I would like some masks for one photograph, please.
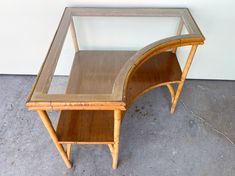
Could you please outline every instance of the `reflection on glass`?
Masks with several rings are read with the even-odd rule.
[[[115,80],[120,70],[130,57],[138,50],[158,40],[175,35],[179,21],[179,17],[99,17],[73,17],[74,29],[77,43],[78,43],[80,51],[75,55],[73,35],[72,36],[69,29],[52,79],[48,93],[51,94],[98,94],[112,94],[113,86]],[[71,69],[73,73],[71,77],[70,76]]]
[[[51,94],[65,94],[69,78],[70,72],[72,65],[74,57],[74,50],[71,35],[69,31],[68,30],[64,43],[59,59],[53,76],[52,79],[48,93]]]

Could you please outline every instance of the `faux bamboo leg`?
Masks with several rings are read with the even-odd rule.
[[[120,134],[121,118],[121,111],[119,110],[115,110],[114,113],[114,138],[113,153],[113,159],[112,168],[115,169],[117,168],[118,160],[119,148]]]
[[[180,35],[182,33],[183,25],[184,24],[182,19],[180,19],[179,25],[177,31],[177,33],[175,34]],[[177,47],[173,49],[172,52],[175,53],[176,53],[177,49]]]
[[[75,27],[74,24],[73,19],[71,19],[70,26],[70,31],[72,38],[74,46],[75,52],[79,51],[78,41],[76,35]]]
[[[170,84],[165,85],[167,86],[171,95],[171,101],[173,102],[175,94],[174,91],[173,86]]]
[[[113,160],[113,145],[112,144],[108,144],[108,146]]]
[[[197,48],[197,45],[193,45],[190,51],[190,54],[189,55],[183,71],[182,74],[181,78],[181,82],[179,84],[175,95],[174,100],[172,104],[171,111],[171,113],[174,113],[176,106],[177,103],[180,95],[182,91],[183,86],[188,72],[192,62],[194,56]]]
[[[113,145],[112,144],[108,144],[108,146],[110,150],[111,153],[113,153]]]
[[[71,150],[72,144],[67,144],[66,149],[66,151],[68,159],[70,159]]]
[[[62,145],[58,143],[58,139],[56,135],[56,133],[47,114],[46,111],[40,110],[37,111],[44,125],[47,129],[51,138],[52,138],[52,140],[56,146],[56,147],[64,161],[67,167],[67,168],[71,168],[72,166],[64,150]]]

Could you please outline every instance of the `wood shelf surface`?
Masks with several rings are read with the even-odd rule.
[[[127,106],[131,106],[130,105],[137,97],[141,95],[145,92],[159,86],[169,83],[175,83],[180,82],[182,72],[176,56],[177,55],[173,53],[169,51],[170,52],[163,52],[159,54],[154,56],[145,62],[141,65],[135,70],[133,72],[129,79],[127,86],[127,90],[126,95],[127,95],[126,102]]]
[[[66,93],[60,95],[58,94],[45,94],[46,97],[37,97],[37,101],[40,101],[47,98],[49,102],[43,102],[41,106],[40,103],[36,102],[31,103],[32,107],[37,106],[43,109],[49,106],[48,109],[52,108],[60,110],[60,109],[75,110],[80,110],[84,109],[99,110],[108,110],[117,109],[126,110],[133,100],[146,91],[158,86],[169,83],[179,83],[182,72],[176,56],[175,54],[169,51],[160,53],[150,58],[142,64],[140,64],[133,70],[128,78],[128,82],[125,94],[126,96],[122,99],[116,99],[115,94],[112,93],[114,86],[115,80],[120,71],[125,64],[136,52],[134,51],[103,51],[84,50],[76,52],[71,69],[70,76],[68,81]],[[64,102],[49,101],[52,98],[57,98],[60,97]],[[69,99],[69,103],[65,101]]]
[[[69,111],[65,110],[67,111],[61,111],[61,112],[58,123],[56,132],[58,137],[59,143],[84,144],[113,144],[114,140],[114,112],[112,111],[94,111],[90,110],[86,111]]]
[[[71,94],[89,94],[93,95],[102,94],[112,94],[113,87],[115,79],[122,67],[125,63],[136,51],[80,51],[75,54],[74,61],[71,70],[70,77],[66,93]]]
[[[113,85],[116,77],[122,67],[129,58],[129,57],[136,52],[130,51],[83,51],[76,53],[71,71],[70,78],[68,84],[66,94],[83,94],[85,95],[90,94],[94,98],[93,100],[95,101],[97,95],[103,95],[112,94]],[[129,79],[128,83],[126,100],[128,104],[143,92],[147,90],[165,83],[169,83],[170,82],[175,83],[180,81],[181,76],[182,72],[175,53],[170,52],[163,52],[159,54],[152,57],[148,60],[142,64],[133,71]]]
[[[113,143],[114,139],[114,111],[99,111],[89,110],[85,111],[67,110],[62,110],[60,116],[57,128],[57,132],[59,143],[84,144],[104,144]],[[102,90],[109,90],[102,86],[111,84],[107,79],[114,76],[116,72],[115,69],[119,69],[125,62],[125,57],[121,57],[119,63],[117,56],[112,63],[108,57],[101,57],[101,55],[108,56],[107,53],[99,52],[95,52],[95,55],[101,60],[94,60],[95,58],[91,52],[84,52],[79,54],[80,57],[76,57],[73,65],[72,72],[69,82],[67,91],[68,93],[82,91],[94,92],[98,88],[98,92]],[[171,82],[171,83],[180,81],[181,75],[182,73],[176,55],[171,52],[164,52],[151,58],[136,69],[130,77],[127,89],[127,106],[129,106],[135,99],[146,91],[150,90],[155,87],[163,84]],[[127,54],[133,54],[128,52],[129,53],[118,53],[123,56]],[[116,52],[110,52],[111,56]],[[111,68],[106,66],[112,65],[114,66]]]

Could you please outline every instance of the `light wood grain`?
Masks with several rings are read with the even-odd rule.
[[[69,94],[86,94],[95,96],[101,94],[112,94],[115,79],[119,72],[122,67],[125,63],[135,52],[131,51],[88,51],[90,52],[84,51],[76,52],[76,56],[74,60],[70,75],[68,86],[66,93]],[[95,99],[91,100],[95,102]]]
[[[127,8],[123,9],[115,8],[66,8],[47,55],[27,101],[26,106],[32,110],[37,110],[40,117],[64,161],[67,167],[70,168],[71,164],[69,160],[71,151],[72,144],[107,144],[110,150],[113,160],[112,165],[113,169],[117,168],[118,162],[121,120],[124,115],[121,110],[125,111],[137,97],[152,89],[163,85],[167,86],[172,98],[172,103],[171,112],[174,112],[188,72],[198,45],[203,44],[205,39],[190,12],[187,8]],[[170,17],[178,17],[181,19],[176,36],[171,37],[156,41],[137,51],[81,51],[80,52],[72,16],[147,16]],[[73,41],[75,52],[74,60],[65,94],[48,94],[48,90],[55,70],[66,35],[69,27]],[[177,47],[192,46],[191,50],[183,71],[181,71],[176,55]],[[62,110],[60,114],[56,132],[45,110]],[[184,24],[189,34],[180,35]],[[171,84],[179,84],[176,92]],[[67,144],[66,152],[61,144]]]
[[[171,113],[174,113],[176,106],[177,103],[180,95],[182,91],[183,86],[188,72],[192,62],[194,56],[198,46],[197,45],[193,45],[190,51],[190,53],[186,62],[181,78],[181,82],[179,84],[174,98],[171,109]]]
[[[116,109],[125,110],[125,104],[121,98],[118,102],[113,92],[113,88],[115,79],[122,67],[125,63],[136,51],[78,51],[75,55],[67,87],[66,94],[34,94],[33,98],[34,99],[27,103],[27,105],[30,109],[38,109],[42,108],[51,109],[72,109],[76,110],[80,109],[91,109],[95,110],[98,109],[105,110]],[[69,102],[66,100],[70,100]]]
[[[113,144],[114,142],[114,118],[113,111],[95,111],[89,110],[91,111],[62,111],[60,117],[57,127],[56,133],[57,133],[59,143],[74,144]]]
[[[34,92],[36,93],[40,92],[41,93],[45,93],[48,91],[56,66],[57,63],[62,49],[65,38],[70,24],[71,18],[71,11],[67,8],[66,8],[63,15],[52,42],[46,57],[45,60],[45,62],[41,71],[37,82],[35,86]]]
[[[170,84],[168,84],[166,85],[171,95],[171,99],[172,103],[173,103],[175,96],[175,94],[173,86]]]
[[[138,67],[134,70],[133,70],[132,74],[129,79],[127,88],[126,99],[127,109],[135,99],[144,93],[150,90],[159,86],[166,85],[170,83],[178,83],[180,82],[181,74],[182,74],[180,66],[177,60],[177,58],[175,54],[171,52],[164,52],[154,56],[145,62],[138,68]]]
[[[113,150],[113,144],[108,144],[109,149],[111,153],[112,156]]]
[[[59,152],[65,163],[68,168],[71,168],[72,166],[66,154],[62,145],[58,143],[58,139],[56,133],[48,116],[46,112],[44,111],[38,111],[38,113],[44,125],[48,131],[49,134],[56,147]]]
[[[117,168],[118,162],[119,149],[120,135],[120,134],[121,118],[122,114],[120,110],[115,110],[114,113],[114,137],[113,152],[112,151],[113,159],[112,168],[115,169]]]
[[[73,101],[85,101],[89,100],[91,95],[82,96],[70,95],[50,95],[46,94],[48,90],[59,56],[71,19],[71,16],[77,15],[86,16],[86,15],[91,16],[176,16],[180,17],[183,21],[186,27],[190,34],[172,37],[159,41],[153,43],[147,46],[136,53],[135,56],[131,57],[127,63],[123,66],[115,80],[115,83],[113,88],[112,95],[107,95],[99,96],[95,97],[93,101],[101,102],[104,101],[122,101],[125,99],[126,83],[128,80],[129,75],[134,67],[139,65],[141,61],[142,62],[156,54],[161,52],[181,46],[191,45],[202,44],[205,39],[194,20],[188,9],[184,8],[167,8],[169,9],[162,8],[158,8],[154,9],[150,8],[145,9],[133,8],[129,9],[89,8],[66,8],[62,19],[53,41],[37,81],[30,96],[27,105],[33,109],[37,108],[31,106],[37,102],[60,102],[63,104],[65,104],[72,100]],[[79,106],[74,108],[79,109]],[[43,107],[37,107],[40,109]],[[47,109],[51,109],[49,106]],[[57,106],[55,109],[59,109]],[[33,104],[29,103],[33,102]]]
[[[127,82],[131,72],[137,67],[138,67],[147,60],[153,56],[161,52],[177,46],[189,45],[193,43],[197,44],[203,42],[198,38],[190,39],[185,36],[185,38],[175,37],[172,41],[168,39],[162,40],[145,47],[129,58],[122,67],[115,79],[113,87],[112,94],[63,94],[65,95],[59,94],[34,94],[31,99],[26,105],[31,109],[39,109],[43,108],[50,109],[85,109],[84,106],[85,104],[90,105],[91,103],[98,102],[98,104],[104,102],[109,102],[112,104],[106,103],[110,107],[115,107],[111,102],[115,102],[126,103],[124,102],[126,95],[126,88]],[[118,109],[122,110],[125,108],[117,107]],[[73,103],[79,106],[70,106],[74,104]],[[43,101],[45,103],[43,106]],[[114,76],[111,78],[115,78]],[[36,103],[39,102],[39,104]]]
[[[68,159],[70,159],[71,152],[72,144],[67,144],[66,147],[66,151]]]
[[[184,35],[180,36],[172,37],[170,38],[161,40],[153,43],[136,52],[136,54],[131,57],[125,64],[120,71],[115,82],[114,88],[113,92],[114,92],[116,97],[120,99],[121,97],[125,99],[127,88],[127,83],[131,74],[136,68],[136,67],[140,67],[142,64],[155,55],[156,55],[162,52],[175,48],[175,47],[184,46],[195,44],[202,44],[203,42],[202,38],[198,37],[200,36],[195,36],[195,38],[190,38],[189,39],[187,35]]]

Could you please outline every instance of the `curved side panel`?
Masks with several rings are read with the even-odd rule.
[[[156,56],[161,53],[172,49],[177,47],[191,45],[199,45],[204,43],[204,39],[201,35],[193,34],[186,34],[188,35],[184,35],[176,36],[157,41],[145,47],[134,54],[125,64],[119,73],[116,79],[114,84],[113,91],[114,95],[119,98],[126,102],[128,97],[127,98],[128,83],[131,77],[139,67],[146,62],[155,56]],[[161,58],[163,57],[159,57],[157,59]],[[157,63],[160,64],[160,61]],[[163,61],[164,59],[160,60]]]
[[[133,72],[129,78],[129,79],[126,92],[126,104],[128,108],[132,102],[139,96],[152,89],[160,86],[167,85],[174,83],[179,83],[180,81],[181,76],[182,72],[180,66],[178,62],[175,54],[171,52],[163,52],[159,54],[150,58],[150,59],[145,62]]]
[[[177,82],[167,82],[159,84],[158,84],[154,86],[153,86],[141,91],[140,93],[131,99],[130,98],[128,102],[127,100],[128,104],[127,102],[127,108],[125,109],[128,109],[136,99],[139,99],[137,98],[152,90],[159,87],[163,86],[167,86],[169,90],[171,97],[171,99],[172,101],[174,97],[174,93],[173,95],[172,92],[169,88],[168,86],[170,85],[172,87],[171,83],[172,84],[179,83]]]
[[[195,34],[188,34],[186,35],[181,35],[172,37],[157,41],[145,47],[137,52],[127,61],[119,73],[115,81],[113,89],[113,94],[114,92],[115,96],[120,98],[127,102],[127,106],[129,101],[127,97],[128,91],[128,83],[131,79],[133,74],[136,75],[135,73],[138,68],[141,68],[143,63],[144,64],[149,60],[150,60],[159,54],[164,53],[170,53],[168,52],[164,52],[173,49],[177,47],[191,45],[197,45],[202,44],[204,43],[204,39],[201,35]],[[157,57],[156,60],[162,59],[163,62],[163,57]],[[177,76],[177,82],[181,80]],[[165,83],[168,81],[161,81],[161,83]],[[157,62],[159,64],[162,62]],[[174,69],[171,70],[174,71]],[[167,65],[169,64],[168,62]],[[124,91],[119,91],[122,90]]]

